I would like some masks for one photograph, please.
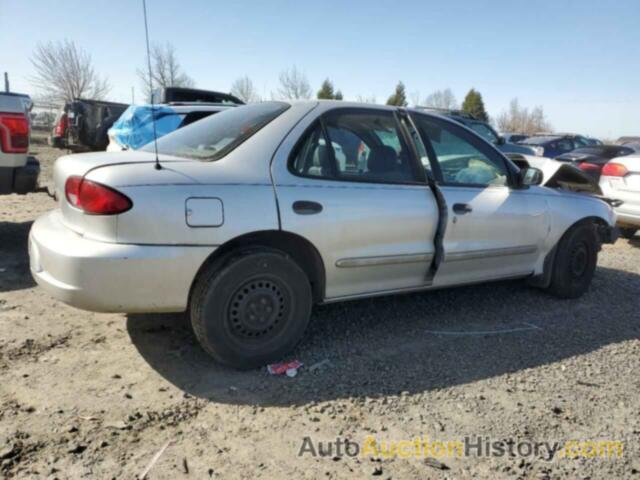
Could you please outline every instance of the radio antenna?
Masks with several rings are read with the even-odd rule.
[[[157,137],[156,120],[152,79],[152,72],[150,51],[149,36],[147,15],[146,0],[142,0],[144,16],[145,29],[146,45],[149,79],[149,85],[150,99],[152,114],[152,119],[155,155],[155,169],[158,170],[162,169],[159,159],[157,141]]]

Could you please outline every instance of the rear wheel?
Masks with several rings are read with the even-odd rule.
[[[565,233],[560,242],[554,264],[549,292],[561,298],[576,298],[581,296],[588,288],[591,282],[596,268],[599,246],[595,226],[589,223],[584,223],[575,226]]]
[[[275,250],[241,251],[220,262],[214,262],[199,278],[194,288],[191,300],[191,320],[195,334],[203,348],[218,361],[230,366],[243,369],[261,366],[275,360],[279,360],[294,348],[303,336],[309,321],[312,302],[311,288],[308,278],[301,268],[283,252]]]
[[[620,230],[621,236],[627,239],[633,239],[638,230],[637,228],[632,228],[626,227],[628,228],[620,228]]]

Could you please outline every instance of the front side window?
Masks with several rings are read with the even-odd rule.
[[[469,125],[471,129],[482,137],[489,142],[496,145],[498,139],[494,132],[489,128],[485,125],[481,123],[473,123]]]
[[[558,141],[556,145],[558,150],[563,153],[568,152],[573,150],[574,148],[572,141],[568,139],[562,139]]]
[[[223,157],[263,127],[289,108],[289,104],[278,102],[264,102],[229,109],[177,130],[157,140],[158,153],[167,155],[205,160],[216,160]],[[140,149],[143,151],[154,152],[153,141]]]
[[[323,126],[318,122],[307,134],[295,152],[292,163],[294,173],[305,176],[318,177],[335,180],[392,183],[409,183],[417,181],[412,163],[413,159],[400,131],[395,117],[392,112],[374,111],[334,111],[323,117]]]
[[[444,184],[477,185],[483,186],[494,185],[508,185],[508,172],[505,163],[499,158],[487,152],[486,154],[467,137],[464,132],[450,125],[445,125],[425,116],[416,116],[414,120],[423,137],[430,145]]]
[[[574,137],[573,141],[574,141],[576,148],[584,147],[590,145],[591,143],[586,138],[582,137]]]

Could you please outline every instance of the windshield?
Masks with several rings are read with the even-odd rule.
[[[278,102],[265,102],[229,109],[180,129],[157,140],[158,153],[167,155],[205,160],[216,160],[223,157],[267,124],[289,108],[289,104]],[[154,148],[153,141],[141,148],[142,151],[153,152]]]

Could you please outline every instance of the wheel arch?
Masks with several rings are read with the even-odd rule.
[[[610,227],[609,223],[602,217],[596,215],[586,216],[575,221],[566,228],[546,256],[544,260],[543,273],[535,276],[529,279],[529,284],[536,287],[547,288],[551,282],[551,276],[554,266],[558,250],[558,246],[567,233],[578,226],[584,224],[593,224],[596,228],[596,233],[598,237],[599,244],[603,243],[601,229],[607,229]]]
[[[233,252],[253,248],[268,248],[280,250],[289,256],[305,273],[310,281],[314,303],[320,303],[324,298],[326,277],[324,263],[318,250],[310,241],[299,235],[287,231],[277,230],[262,230],[241,235],[226,242],[216,249],[203,263],[194,277],[189,293],[189,305],[194,287],[201,276],[213,263],[225,261]]]

